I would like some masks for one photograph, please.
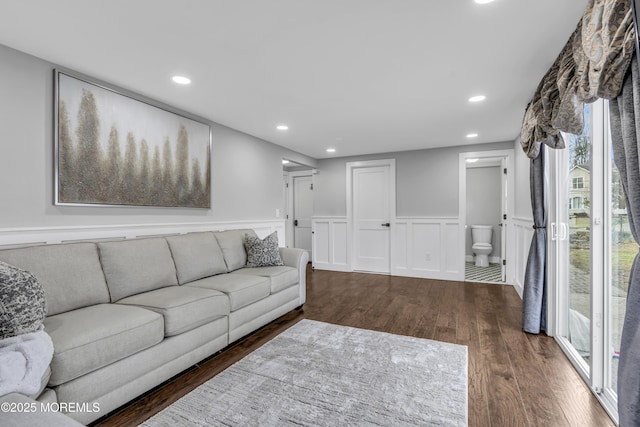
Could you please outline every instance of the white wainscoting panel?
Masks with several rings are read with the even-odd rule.
[[[454,280],[464,280],[464,255],[459,245],[460,224],[457,218],[402,217],[396,219],[391,228],[391,274],[399,276]],[[352,271],[349,263],[348,224],[346,217],[313,217],[313,266],[317,269],[340,271]]]
[[[533,227],[534,223],[532,219],[528,218],[519,218],[513,217],[513,224],[515,235],[515,254],[514,258],[515,266],[515,280],[514,287],[520,296],[522,297],[526,265],[530,247],[534,232]]]
[[[313,217],[312,222],[313,237],[312,262],[313,267],[317,269],[337,271],[350,271],[348,243],[347,234],[348,230],[346,217]]]
[[[277,230],[280,247],[285,245],[285,220],[257,220],[255,221],[232,221],[188,223],[174,223],[122,225],[70,226],[48,227],[13,228],[0,228],[0,249],[12,248],[42,244],[52,244],[83,241],[91,241],[128,239],[179,234],[202,231],[217,231],[249,228],[254,230],[261,239]]]
[[[460,224],[458,218],[403,217],[396,219],[392,232],[391,274],[401,276],[453,280],[464,280],[464,252],[459,246]]]
[[[327,265],[331,263],[332,254],[330,248],[331,224],[329,220],[318,220],[312,219],[313,240],[312,253],[312,262],[314,266],[319,265]]]

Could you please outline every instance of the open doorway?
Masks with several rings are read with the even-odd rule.
[[[513,169],[510,165],[513,159],[512,150],[502,150],[474,153],[460,153],[460,216],[463,241],[465,281],[501,283],[509,283],[512,276],[509,256],[511,215],[513,198],[511,194]]]
[[[283,159],[283,188],[285,209],[286,229],[286,246],[300,248],[308,251],[311,261],[312,257],[312,227],[313,205],[313,170],[311,167],[294,162],[287,159]]]

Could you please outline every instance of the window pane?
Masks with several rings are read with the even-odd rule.
[[[567,338],[586,362],[590,363],[591,317],[591,212],[590,204],[591,162],[592,143],[591,138],[591,106],[587,105],[585,109],[585,124],[583,133],[579,135],[568,135],[569,145],[569,197],[571,201],[569,208],[569,302],[568,318],[569,333]]]

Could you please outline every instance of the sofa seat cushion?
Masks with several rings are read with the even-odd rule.
[[[51,365],[52,373],[48,383],[53,386],[61,384],[108,365],[161,342],[165,336],[162,316],[155,312],[137,307],[113,304],[99,304],[47,317],[44,322],[46,332],[50,335],[54,345],[54,353]]]
[[[231,274],[237,274],[266,277],[270,280],[270,288],[272,294],[280,291],[298,283],[299,278],[297,269],[286,266],[268,266],[270,267],[245,268],[235,271]]]
[[[155,290],[136,295],[119,300],[117,304],[138,306],[161,314],[164,318],[164,333],[167,337],[179,334],[203,325],[220,317],[228,315],[230,311],[228,299],[223,293],[214,290],[183,286],[175,286]]]
[[[200,288],[213,289],[222,292],[228,296],[230,303],[230,308],[232,312],[269,296],[271,291],[271,286],[268,278],[259,276],[253,276],[238,274],[221,274],[192,282],[187,285]]]

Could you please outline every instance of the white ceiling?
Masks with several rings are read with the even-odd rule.
[[[586,6],[586,0],[499,0],[483,6],[469,0],[65,0],[0,0],[0,43],[57,64],[122,87],[315,158],[320,158],[512,140],[518,135],[523,112],[537,85],[571,34]],[[185,74],[194,82],[188,87],[178,86],[169,80],[173,74]],[[469,104],[467,98],[480,93],[488,97],[483,103]],[[274,129],[281,122],[291,127],[285,132]],[[480,134],[475,140],[464,138],[471,131]],[[338,150],[332,156],[324,151],[331,146]]]

